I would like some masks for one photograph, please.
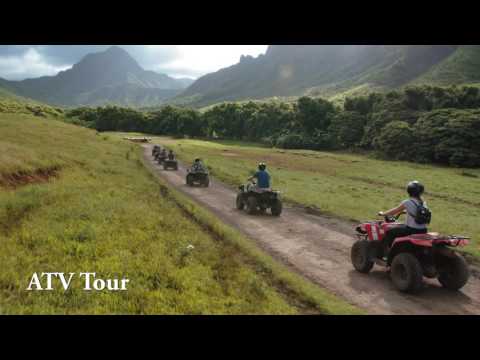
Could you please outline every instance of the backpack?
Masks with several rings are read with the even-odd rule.
[[[424,204],[422,200],[420,204],[417,204],[415,201],[411,200],[415,205],[417,209],[416,214],[414,215],[410,214],[414,219],[417,224],[421,225],[430,224],[432,215],[430,210],[426,207],[425,208]]]

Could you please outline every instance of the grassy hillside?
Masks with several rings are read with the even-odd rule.
[[[247,314],[287,314],[308,311],[320,312],[350,313],[356,310],[322,291],[288,275],[282,286],[289,288],[288,282],[307,289],[302,294],[315,300],[298,301],[280,289],[270,271],[242,252],[233,244],[208,231],[193,217],[177,205],[173,195],[169,195],[146,170],[140,160],[141,152],[137,145],[52,119],[26,114],[0,113],[0,244],[0,314],[106,314],[114,313],[137,314]],[[102,278],[130,278],[129,290],[125,292],[83,292],[81,282],[74,283],[70,291],[32,292],[25,291],[33,272],[96,272]],[[222,227],[215,219],[209,218],[211,230]],[[193,205],[189,205],[189,211],[195,212]]]
[[[14,101],[18,103],[35,103],[39,104],[37,102],[31,99],[26,98],[16,94],[10,90],[5,87],[2,86],[1,79],[0,80],[0,102],[9,101]]]
[[[423,83],[440,85],[463,84],[469,84],[480,83],[480,46],[476,45],[465,45],[458,48],[452,55],[433,67],[430,71],[416,79],[413,83]]]
[[[364,156],[336,153],[296,150],[284,150],[272,149],[253,144],[234,142],[219,142],[192,140],[174,140],[165,138],[160,141],[173,148],[181,159],[190,162],[196,157],[202,157],[214,175],[228,183],[235,185],[245,182],[260,161],[266,162],[272,175],[274,187],[282,191],[285,198],[292,202],[316,208],[323,213],[348,219],[361,220],[375,218],[377,211],[391,209],[405,198],[405,185],[409,180],[417,179],[425,183],[427,188],[426,199],[433,212],[432,230],[447,233],[470,235],[473,240],[467,251],[480,257],[480,223],[478,219],[478,209],[480,205],[480,170],[443,168],[444,167],[378,160]]]
[[[58,118],[63,116],[64,112],[62,108],[57,108],[46,105],[41,103],[30,101],[27,98],[23,101],[19,101],[15,98],[0,98],[0,114],[26,114],[33,115],[39,117],[53,117]]]
[[[366,86],[393,89],[405,84],[425,73],[434,65],[440,62],[456,51],[458,45],[270,45],[265,55],[256,58],[242,57],[239,63],[204,76],[196,81],[176,98],[170,101],[200,107],[225,101],[238,101],[250,99],[266,99],[274,96],[285,97],[308,95],[329,97],[338,94],[347,92],[353,89]]]

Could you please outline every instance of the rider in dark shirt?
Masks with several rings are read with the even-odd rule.
[[[270,179],[271,179],[270,175],[266,170],[266,164],[264,163],[260,163],[258,167],[258,171],[250,178],[249,177],[249,181],[252,181],[253,179],[257,179],[257,188],[260,190],[266,190],[270,189]]]

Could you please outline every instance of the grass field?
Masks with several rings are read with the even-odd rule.
[[[293,314],[305,312],[326,313],[355,313],[359,311],[281,268],[214,219],[192,205],[186,210],[179,207],[174,194],[166,195],[161,184],[148,173],[141,161],[141,148],[114,137],[51,119],[22,114],[0,114],[0,314]],[[95,292],[83,291],[80,283],[73,283],[73,289],[38,292],[25,291],[33,272],[87,272],[95,272],[103,278],[129,278],[129,290],[124,292]],[[207,232],[200,220],[209,223]],[[236,243],[226,240],[235,238]]]
[[[382,161],[365,156],[340,153],[272,149],[253,144],[227,141],[205,141],[195,140],[162,138],[158,141],[174,149],[182,160],[189,162],[199,155],[212,170],[212,175],[232,185],[243,183],[255,171],[258,161],[265,161],[273,178],[273,186],[282,191],[285,198],[291,202],[317,208],[322,212],[346,219],[363,220],[375,218],[378,211],[392,208],[405,198],[405,186],[409,180],[417,179],[426,184],[427,192],[425,198],[433,213],[432,230],[447,233],[468,235],[472,237],[472,243],[465,251],[480,257],[480,170],[451,168],[392,161]]]

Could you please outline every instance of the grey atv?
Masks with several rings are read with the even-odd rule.
[[[236,198],[236,207],[239,211],[245,209],[248,214],[253,215],[260,213],[265,213],[267,209],[270,209],[272,216],[280,216],[283,208],[280,196],[280,192],[272,190],[260,191],[255,187],[255,183],[253,182],[246,185],[239,186],[239,191]]]
[[[210,182],[209,178],[209,174],[208,170],[199,170],[187,169],[186,184],[190,186],[194,186],[196,184],[206,187],[208,187]]]
[[[172,169],[174,170],[178,170],[178,161],[175,159],[169,159],[167,158],[163,160],[163,169],[166,170]]]
[[[155,155],[155,159],[158,163],[158,164],[162,165],[165,160],[167,159],[167,155],[165,154],[163,154],[160,152]]]
[[[152,150],[152,155],[155,159],[157,157],[155,156],[161,152],[161,147],[158,145],[154,145],[153,149]]]

